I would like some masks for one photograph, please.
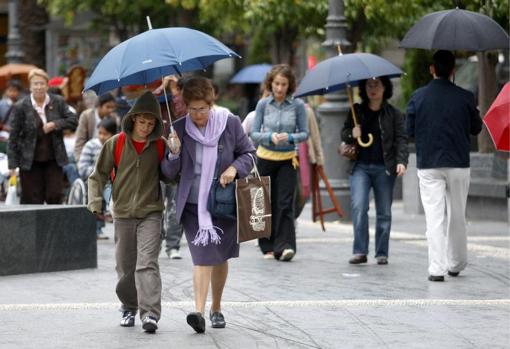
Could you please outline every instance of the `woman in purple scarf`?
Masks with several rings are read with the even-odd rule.
[[[209,284],[212,290],[212,303],[209,315],[212,328],[224,328],[226,324],[221,308],[221,300],[228,273],[228,259],[239,256],[239,245],[237,241],[236,220],[212,218],[207,209],[207,201],[215,170],[217,159],[219,162],[220,184],[224,186],[239,178],[246,177],[253,167],[252,157],[255,150],[250,141],[244,133],[239,119],[225,110],[212,109],[214,98],[214,91],[210,80],[202,77],[192,77],[185,80],[183,87],[183,98],[189,114],[174,123],[175,132],[169,136],[169,144],[170,152],[161,164],[164,175],[179,181],[176,198],[176,217],[183,225],[194,265],[193,278],[195,305],[196,311],[187,315],[187,323],[198,333],[203,333],[205,329],[204,313]]]

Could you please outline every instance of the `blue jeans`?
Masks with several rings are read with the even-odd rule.
[[[367,255],[369,243],[369,224],[368,220],[369,200],[370,189],[373,187],[376,211],[376,220],[375,257],[388,256],[391,225],[391,208],[393,197],[393,189],[395,181],[395,175],[388,175],[384,165],[358,163],[354,166],[352,175],[350,177],[351,197],[352,217],[354,232],[353,254]]]

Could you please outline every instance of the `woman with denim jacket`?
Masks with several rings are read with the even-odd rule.
[[[362,101],[361,105],[355,104],[354,108],[360,125],[355,126],[350,112],[342,130],[342,141],[348,144],[355,143],[359,137],[366,142],[368,135],[372,133],[373,143],[367,147],[358,147],[359,151],[357,159],[353,164],[350,180],[352,216],[354,233],[353,256],[349,261],[350,264],[358,264],[367,262],[369,239],[368,217],[370,189],[373,187],[376,211],[375,256],[378,265],[388,264],[389,241],[391,226],[391,208],[393,197],[393,189],[396,176],[401,176],[405,174],[408,157],[407,140],[402,113],[386,101],[392,96],[392,84],[387,76],[360,81],[359,90]]]
[[[288,64],[275,65],[267,75],[264,83],[267,90],[271,92],[270,96],[260,100],[257,105],[255,118],[250,136],[254,142],[259,145],[257,149],[258,167],[260,174],[271,178],[272,226],[272,233],[270,239],[259,239],[259,245],[265,258],[274,258],[281,261],[290,261],[296,253],[296,239],[293,208],[294,194],[297,178],[297,164],[296,145],[301,142],[306,141],[308,137],[308,130],[306,113],[303,101],[295,99],[291,96],[296,86],[295,76]]]

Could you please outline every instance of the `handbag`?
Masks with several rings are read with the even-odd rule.
[[[270,176],[260,176],[253,155],[250,154],[254,163],[253,176],[236,180],[236,184],[237,220],[237,239],[238,243],[261,238],[269,238],[271,234],[272,215],[271,214],[271,201]]]
[[[208,198],[207,209],[212,216],[218,218],[236,219],[236,207],[235,184],[234,182],[230,183],[224,187],[220,183],[219,177],[220,177],[219,169],[222,150],[223,152],[223,145],[219,144],[218,147],[218,156],[213,179]]]
[[[353,143],[354,144],[348,144],[344,142],[342,142],[339,147],[339,148],[338,152],[343,156],[349,159],[350,160],[356,160],[358,156],[358,148],[357,144]]]

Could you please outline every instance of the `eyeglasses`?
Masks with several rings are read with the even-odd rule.
[[[209,112],[210,108],[211,107],[203,107],[199,108],[188,108],[188,112],[191,114],[207,114]]]

